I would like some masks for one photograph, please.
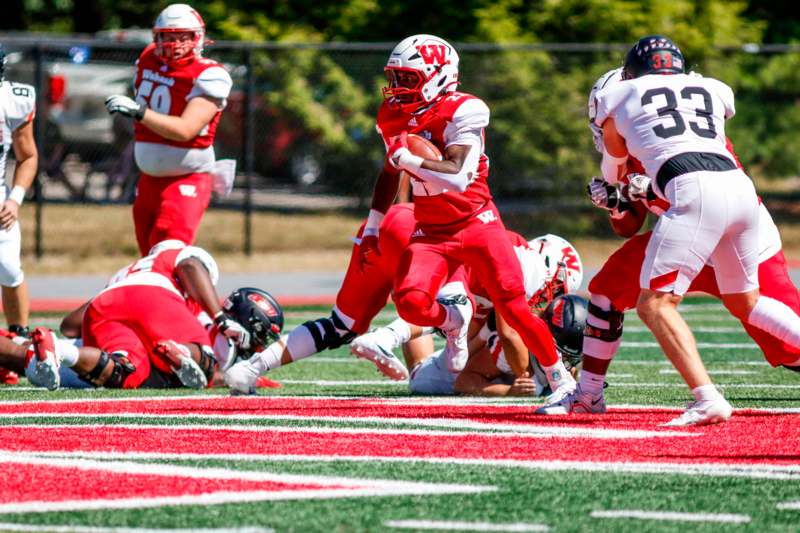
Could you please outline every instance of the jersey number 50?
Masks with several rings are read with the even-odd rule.
[[[681,114],[677,109],[678,104],[675,92],[670,89],[664,87],[647,90],[641,98],[641,105],[644,106],[652,103],[655,96],[664,96],[666,106],[655,109],[659,117],[669,117],[674,121],[674,125],[667,127],[661,123],[653,128],[654,133],[660,138],[669,138],[683,134],[686,130],[686,124]],[[703,107],[695,109],[696,116],[706,121],[707,127],[702,127],[698,122],[690,121],[689,125],[692,131],[697,135],[704,138],[715,138],[717,134],[712,118],[713,114],[713,106],[710,94],[703,87],[684,87],[680,93],[682,99],[691,100],[697,95],[702,97]]]
[[[166,85],[155,85],[152,81],[146,80],[142,80],[137,90],[136,101],[142,105],[147,106],[154,111],[163,114],[169,114],[171,106],[171,96],[169,89]]]

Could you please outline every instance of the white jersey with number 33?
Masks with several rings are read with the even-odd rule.
[[[597,93],[597,124],[601,125],[609,118],[613,118],[618,132],[625,139],[630,155],[642,162],[648,176],[655,178],[662,164],[673,156],[688,152],[708,152],[730,157],[726,144],[724,121],[735,114],[734,97],[731,88],[717,80],[692,74],[661,75],[653,74],[613,84]]]

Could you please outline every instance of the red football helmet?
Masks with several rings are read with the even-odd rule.
[[[155,22],[153,29],[153,39],[156,46],[155,52],[166,64],[173,68],[188,64],[201,56],[205,40],[205,24],[200,15],[190,6],[186,4],[171,4],[161,12]],[[184,38],[187,33],[192,35],[188,39]]]
[[[435,101],[447,93],[455,90],[458,83],[458,68],[459,58],[454,48],[447,41],[432,35],[420,34],[403,39],[392,51],[384,69],[389,85],[383,89],[384,98],[391,104],[409,113],[415,112]]]

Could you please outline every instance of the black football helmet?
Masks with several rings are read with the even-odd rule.
[[[588,301],[584,298],[574,294],[567,294],[556,297],[548,306],[544,312],[543,318],[547,323],[554,338],[559,352],[565,365],[569,369],[578,365],[581,361],[584,329],[586,325],[588,313]]]
[[[660,35],[652,35],[641,38],[630,50],[625,57],[623,72],[623,79],[631,79],[650,74],[677,74],[686,72],[684,58],[680,50],[671,39]]]
[[[246,287],[234,290],[223,302],[223,309],[225,313],[248,329],[252,337],[254,346],[250,349],[254,352],[264,348],[279,338],[284,325],[284,317],[282,308],[275,298],[265,291],[255,288]]]

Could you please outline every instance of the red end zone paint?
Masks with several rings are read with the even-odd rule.
[[[474,434],[431,435],[406,433],[402,429],[371,433],[368,429],[359,433],[292,429],[270,430],[264,426],[255,430],[158,427],[0,427],[0,448],[12,451],[116,452],[226,454],[237,449],[249,454],[279,455],[358,456],[459,459],[600,461],[607,462],[654,462],[704,464],[800,465],[798,416],[755,411],[739,411],[727,424],[698,428],[681,428],[698,436],[664,436],[657,438],[590,438],[582,436],[551,436]],[[613,410],[603,416],[542,417],[533,415],[529,407],[490,405],[435,405],[401,404],[380,401],[266,397],[262,398],[220,398],[173,400],[19,403],[0,405],[0,412],[20,415],[24,413],[158,413],[179,417],[183,414],[285,414],[320,417],[445,418],[511,425],[520,424],[579,429],[631,429],[665,431],[660,425],[677,415],[679,411]],[[195,419],[185,419],[182,424],[191,424]]]

